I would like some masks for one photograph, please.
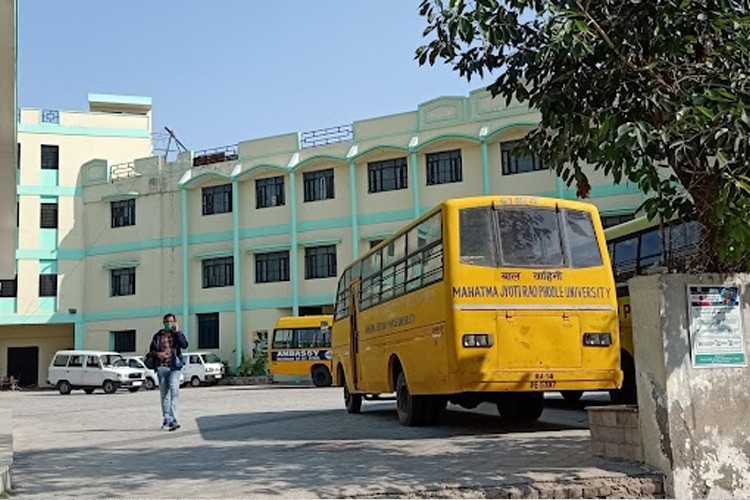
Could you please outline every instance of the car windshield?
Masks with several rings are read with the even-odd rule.
[[[114,361],[113,360],[112,366],[115,367],[126,367],[128,366],[127,362],[123,359],[121,358]]]
[[[223,362],[221,360],[216,354],[212,353],[208,353],[204,355],[203,354],[204,362],[207,363],[219,363]]]
[[[103,366],[127,366],[127,364],[122,365],[116,364],[120,361],[124,361],[121,355],[117,354],[109,354],[105,355],[102,354],[100,358]]]

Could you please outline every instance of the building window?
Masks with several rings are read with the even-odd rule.
[[[47,229],[53,229],[58,228],[58,207],[57,203],[41,203],[40,220],[40,227]]]
[[[622,214],[620,215],[601,216],[601,221],[604,228],[606,228],[626,222],[634,219],[635,215],[633,214]]]
[[[405,157],[388,160],[368,163],[368,192],[373,193],[403,189],[408,188],[407,175],[407,162]]]
[[[336,245],[326,245],[328,246],[310,247],[305,249],[305,279],[311,279],[335,277],[337,273],[336,250]]]
[[[330,199],[334,199],[334,170],[332,168],[311,172],[307,172],[303,174],[304,192],[304,202],[309,202]]]
[[[117,352],[136,352],[136,330],[122,330],[112,332],[114,340],[114,350]]]
[[[263,283],[289,281],[289,251],[280,251],[278,252],[262,253],[256,254],[256,283]]]
[[[503,175],[508,175],[543,170],[545,167],[542,160],[535,155],[520,156],[514,151],[518,141],[507,142],[501,143],[501,151],[502,171]]]
[[[135,267],[130,268],[114,269],[111,270],[111,287],[110,296],[119,296],[134,295],[136,291],[135,280]]]
[[[0,297],[17,297],[17,277],[14,279],[0,279]]]
[[[456,150],[434,153],[430,153],[426,155],[427,176],[427,185],[433,185],[449,183],[456,183],[462,181],[462,160],[461,149]]]
[[[57,274],[39,274],[39,297],[57,297]]]
[[[230,286],[234,286],[233,271],[234,273],[233,257],[223,257],[219,258],[206,259],[202,261],[202,288],[210,288]]]
[[[202,214],[205,215],[228,213],[232,211],[232,188],[231,184],[225,184],[223,185],[206,187],[202,188]]]
[[[278,176],[270,178],[256,180],[256,208],[264,208],[285,205],[284,188],[284,176]]]
[[[130,226],[134,226],[136,222],[135,199],[129,199],[127,200],[115,201],[111,202],[111,227],[113,228]]]
[[[219,313],[203,313],[201,314],[197,314],[198,324],[198,349],[219,349]]]
[[[59,170],[59,146],[55,145],[41,145],[41,169],[50,170]]]

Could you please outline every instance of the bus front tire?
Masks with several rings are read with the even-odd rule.
[[[328,368],[323,366],[318,365],[312,369],[312,381],[316,387],[327,387],[331,386],[332,382],[332,377],[330,372]]]
[[[583,391],[579,390],[570,390],[566,391],[561,391],[561,394],[564,400],[570,403],[575,403],[579,401],[583,395]]]
[[[544,392],[531,392],[529,393],[520,393],[504,395],[497,403],[498,411],[502,420],[516,423],[537,421],[540,417],[543,411],[544,401]]]
[[[350,393],[347,387],[345,379],[343,381],[343,387],[345,406],[348,413],[353,414],[359,414],[361,410],[362,400],[362,394],[354,394]]]

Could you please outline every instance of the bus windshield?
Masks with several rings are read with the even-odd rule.
[[[516,267],[525,268],[548,267],[567,267],[580,268],[602,266],[602,259],[590,214],[582,211],[549,207],[502,207],[484,206],[467,208],[459,210],[461,263],[487,267]]]

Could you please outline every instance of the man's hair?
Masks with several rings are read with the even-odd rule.
[[[163,321],[167,321],[170,317],[173,321],[176,321],[176,316],[172,313],[168,313],[163,316]]]

